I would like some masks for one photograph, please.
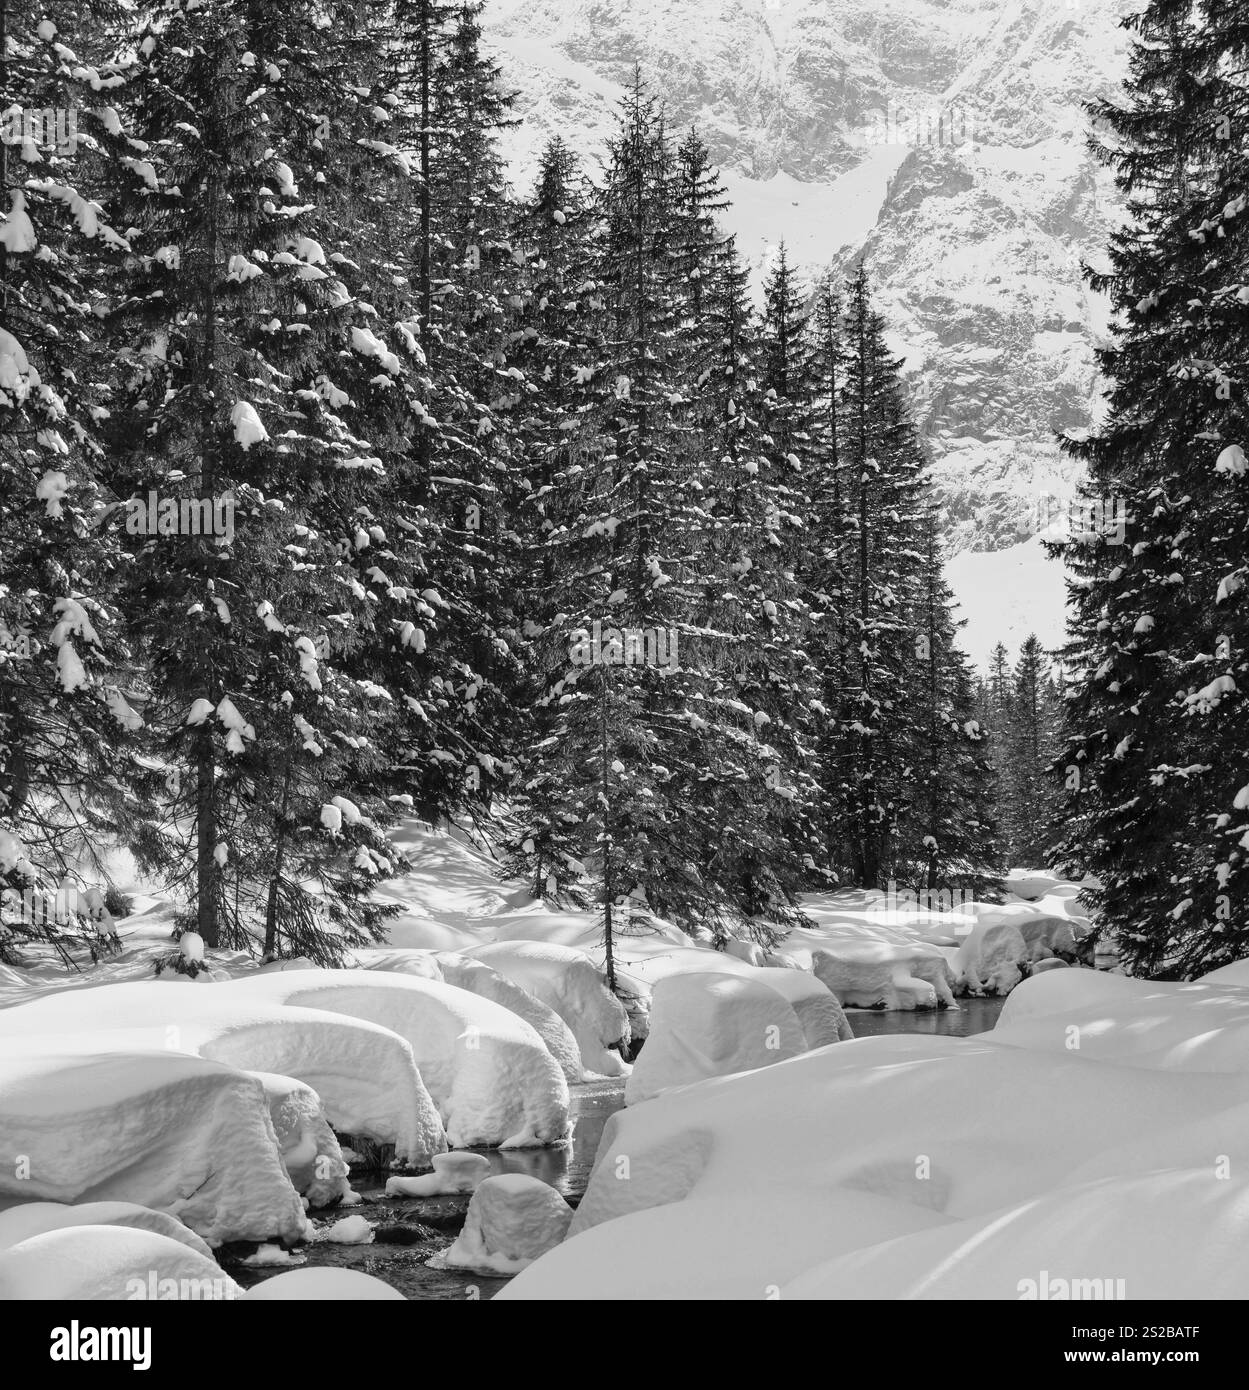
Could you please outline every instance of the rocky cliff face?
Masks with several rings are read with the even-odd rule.
[[[635,59],[666,101],[675,127],[697,123],[719,161],[735,207],[725,217],[749,262],[762,268],[782,239],[809,274],[868,258],[934,461],[952,551],[1005,549],[1030,534],[1041,497],[1072,492],[1076,469],[1059,455],[1053,433],[1092,424],[1100,399],[1091,350],[1107,333],[1106,305],[1080,282],[1080,262],[1103,263],[1106,238],[1120,214],[1109,175],[1086,150],[1085,100],[1114,93],[1126,65],[1127,37],[1117,22],[1132,0],[489,0],[485,29],[516,89],[525,123],[511,138],[510,158],[522,186],[545,134],[559,128],[591,157],[601,146]]]

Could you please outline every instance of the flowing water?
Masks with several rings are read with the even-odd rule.
[[[361,1214],[377,1226],[373,1243],[365,1245],[318,1243],[305,1247],[306,1265],[351,1268],[379,1277],[413,1300],[491,1299],[507,1282],[507,1278],[428,1268],[427,1259],[450,1246],[461,1229],[470,1199],[468,1195],[427,1198],[385,1198],[385,1173],[353,1176],[353,1186],[363,1199],[360,1205],[315,1216],[316,1226],[326,1228],[345,1215]],[[492,1173],[525,1173],[556,1187],[574,1207],[585,1190],[606,1120],[623,1106],[624,1080],[609,1080],[571,1087],[572,1139],[558,1148],[509,1151],[481,1151],[490,1162]],[[992,1029],[1004,1002],[1002,998],[960,1000],[960,1009],[906,1012],[853,1009],[846,1013],[857,1038],[895,1032],[968,1036]],[[243,1286],[251,1286],[289,1266],[247,1268],[223,1256],[227,1271]]]

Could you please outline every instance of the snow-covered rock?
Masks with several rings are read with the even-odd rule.
[[[1000,921],[986,917],[980,921],[960,946],[954,960],[955,981],[961,991],[977,995],[1007,995],[1023,978],[1022,964],[1030,957],[1021,928],[1012,920]]]
[[[213,1260],[180,1241],[150,1230],[114,1225],[89,1225],[56,1229],[29,1237],[0,1252],[0,1300],[127,1301],[150,1298],[205,1301],[239,1298],[241,1289]]]
[[[365,1218],[358,1214],[344,1217],[325,1228],[318,1231],[316,1238],[318,1242],[345,1244],[371,1244],[374,1240],[374,1226]]]
[[[264,1090],[259,1080],[216,1062],[175,1052],[140,1052],[103,1042],[98,1051],[84,1034],[71,1038],[0,1037],[0,1106],[6,1145],[17,1158],[0,1166],[0,1199],[25,1202],[41,1198],[60,1202],[123,1201],[171,1212],[212,1246],[234,1239],[302,1239],[307,1225],[302,1206],[282,1162]]]
[[[574,1211],[554,1188],[529,1175],[514,1173],[489,1177],[475,1189],[461,1233],[449,1248],[430,1260],[433,1267],[466,1269],[487,1274],[515,1274],[564,1240]]]
[[[83,1050],[109,1050],[119,1045],[156,1053],[166,1049],[192,1053],[239,1068],[295,1077],[317,1092],[328,1120],[337,1131],[394,1144],[398,1161],[423,1162],[447,1145],[436,1107],[416,1067],[409,1043],[391,1031],[361,1018],[282,1005],[283,989],[289,991],[318,972],[300,971],[251,978],[255,988],[247,997],[234,991],[232,982],[174,988],[153,980],[61,992],[0,1012],[0,1050],[6,1038],[35,1033],[73,1034]]]
[[[433,1156],[433,1173],[411,1177],[394,1175],[387,1180],[385,1191],[387,1197],[422,1197],[440,1195],[471,1193],[490,1174],[490,1162],[484,1156],[474,1153],[451,1152]]]
[[[102,1225],[126,1227],[150,1231],[180,1242],[204,1257],[212,1259],[211,1247],[175,1216],[131,1202],[121,1201],[94,1201],[74,1205],[58,1202],[40,1201],[20,1204],[0,1211],[0,1251],[43,1232],[86,1225]]]
[[[483,961],[452,953],[439,953],[438,959],[442,974],[447,983],[480,995],[508,1009],[533,1027],[559,1065],[568,1083],[580,1083],[586,1076],[577,1040],[569,1026],[554,1009]]]
[[[240,1002],[264,1001],[268,1006],[328,1011],[390,1030],[408,1043],[442,1117],[450,1145],[514,1147],[558,1143],[568,1135],[568,1088],[561,1069],[534,1030],[516,1015],[494,1002],[439,981],[384,971],[312,970],[239,979],[214,986],[213,990]]]
[[[774,989],[740,975],[720,973],[679,973],[662,978],[653,991],[651,1031],[625,1086],[626,1103],[633,1106],[672,1087],[771,1065],[807,1050],[803,1028],[790,1004]]]
[[[258,1283],[242,1295],[244,1301],[313,1301],[331,1303],[351,1301],[405,1300],[403,1294],[382,1280],[358,1270],[332,1267],[311,1267],[297,1270],[289,1270]]]
[[[543,1002],[563,1019],[576,1038],[584,1070],[601,1075],[619,1076],[628,1074],[628,1066],[617,1049],[630,1043],[629,1021],[624,1006],[607,989],[602,975],[588,955],[574,948],[544,941],[510,940],[472,948],[464,953],[481,961]]]
[[[296,1190],[306,1197],[311,1208],[325,1207],[346,1198],[349,1192],[348,1169],[337,1138],[325,1116],[319,1096],[310,1086],[291,1077],[262,1072],[252,1072],[264,1086],[283,1163]]]
[[[844,1006],[909,1010],[953,1004],[952,977],[946,958],[936,947],[868,939],[854,940],[847,937],[831,948],[821,947],[812,951],[812,970]]]
[[[783,967],[763,967],[754,971],[750,978],[775,990],[790,1003],[803,1029],[808,1050],[852,1039],[854,1034],[839,1001],[825,983],[812,973],[797,968],[791,964]]]

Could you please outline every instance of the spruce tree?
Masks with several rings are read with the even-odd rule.
[[[1060,772],[1070,830],[1055,850],[1055,861],[1096,876],[1085,891],[1101,930],[1113,936],[1129,969],[1166,978],[1191,977],[1247,952],[1249,919],[1245,895],[1249,794],[1244,787],[1246,653],[1249,649],[1245,583],[1246,488],[1243,342],[1245,322],[1245,153],[1239,135],[1248,113],[1242,79],[1249,30],[1242,0],[1156,0],[1123,22],[1134,36],[1125,100],[1094,109],[1106,136],[1099,147],[1127,201],[1128,223],[1111,238],[1109,272],[1090,275],[1090,284],[1109,293],[1120,327],[1099,362],[1111,384],[1107,423],[1088,441],[1067,446],[1089,464],[1084,504],[1092,520],[1061,547],[1073,569],[1071,638],[1063,659],[1073,676]]]
[[[53,0],[38,10],[0,9],[0,87],[5,105],[0,152],[0,680],[0,888],[11,889],[0,917],[0,953],[16,938],[48,934],[48,914],[34,921],[22,905],[62,886],[85,894],[101,882],[106,832],[126,811],[116,775],[130,737],[143,721],[122,692],[128,655],[114,598],[121,549],[100,522],[111,498],[101,480],[101,426],[110,406],[97,335],[101,279],[129,245],[95,196],[107,170],[126,178],[109,139],[120,123],[110,100],[123,78],[104,61],[114,9]],[[67,910],[50,926],[54,936],[81,935],[94,956],[100,946],[99,932],[85,920],[99,912]]]

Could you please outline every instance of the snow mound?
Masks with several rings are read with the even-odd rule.
[[[353,954],[354,963],[361,968],[413,975],[417,977],[441,981],[444,977],[436,954],[429,949],[387,948],[358,948]]]
[[[515,1173],[488,1177],[475,1189],[463,1228],[453,1245],[430,1260],[431,1267],[466,1269],[487,1274],[515,1274],[564,1240],[574,1211],[554,1188],[529,1175]]]
[[[962,991],[977,995],[1006,995],[1023,979],[1022,964],[1029,956],[1021,928],[1012,920],[981,919],[959,948],[954,964],[956,982]]]
[[[268,1005],[327,1011],[389,1030],[409,1043],[423,1079],[438,1106],[451,1146],[519,1147],[559,1143],[568,1135],[568,1090],[562,1072],[536,1032],[527,1023],[500,1005],[440,981],[382,971],[311,970],[233,980],[212,987],[214,991],[248,1006],[259,1000]]]
[[[853,1031],[837,998],[822,981],[813,974],[791,966],[783,967],[763,967],[754,971],[750,978],[777,991],[790,1003],[803,1029],[808,1050],[853,1039]]]
[[[1234,987],[1220,990],[1217,985],[1130,981],[1130,989],[1102,985],[1103,981],[1123,978],[1082,971],[1063,971],[1029,980],[1007,1003],[992,1034],[993,1041],[1041,1052],[1062,1052],[1144,1068],[1197,1073],[1239,1073],[1249,1076],[1249,995]]]
[[[477,994],[508,1009],[533,1027],[559,1065],[568,1083],[580,1083],[585,1075],[577,1039],[563,1018],[552,1008],[484,962],[450,953],[441,953],[438,958],[443,977],[447,983]]]
[[[364,1217],[358,1214],[344,1217],[328,1227],[318,1231],[316,1238],[318,1242],[345,1244],[371,1244],[374,1240],[374,1226]]]
[[[1013,991],[1002,1008],[993,1034],[1023,1020],[1096,1005],[1103,1005],[1116,1011],[1124,1003],[1146,997],[1158,987],[1152,982],[1105,971],[1076,970],[1051,974],[1029,980]]]
[[[49,1231],[87,1225],[116,1226],[147,1230],[182,1243],[205,1258],[212,1258],[211,1247],[175,1216],[134,1203],[122,1201],[99,1201],[72,1205],[56,1202],[33,1202],[21,1204],[0,1212],[0,1251],[34,1236]]]
[[[1230,1143],[1249,1108],[1249,1076],[1180,1075],[1101,1065],[1078,1055],[1042,1055],[987,1040],[887,1034],[802,1054],[783,1063],[672,1092],[615,1114],[607,1122],[590,1182],[560,1253],[535,1265],[532,1280],[543,1271],[545,1296],[580,1297],[607,1281],[598,1261],[613,1246],[608,1230],[598,1242],[580,1242],[580,1234],[643,1211],[662,1208],[667,1219],[646,1224],[649,1266],[693,1270],[688,1296],[725,1284],[715,1240],[708,1242],[706,1260],[696,1261],[687,1247],[693,1232],[711,1230],[716,1218],[679,1214],[672,1204],[715,1203],[757,1210],[757,1242],[743,1244],[731,1286],[761,1291],[780,1282],[779,1267],[797,1268],[786,1252],[786,1242],[803,1243],[801,1220],[817,1221],[827,1202],[876,1200],[914,1210],[874,1209],[898,1233],[940,1220],[961,1220],[1015,1207],[1073,1181],[1071,1135],[1079,1135],[1082,1155],[1120,1165],[1125,1154],[1147,1155],[1163,1133],[1178,1147],[1189,1132]],[[855,1230],[867,1245],[889,1237],[885,1228],[866,1221]],[[1114,1174],[1081,1172],[1080,1182]]]
[[[1241,960],[1214,970],[1201,977],[1198,982],[1205,984],[1216,984],[1222,987],[1249,987],[1249,960]]]
[[[953,1005],[952,976],[946,959],[937,948],[916,943],[902,944],[880,940],[862,939],[845,938],[833,947],[818,947],[812,951],[812,972],[836,997],[843,1006],[908,1010],[936,1008]]]
[[[587,954],[577,949],[548,942],[523,940],[493,943],[468,950],[464,954],[481,961],[541,1001],[562,1018],[572,1032],[579,1046],[583,1068],[588,1072],[606,1076],[628,1075],[628,1065],[616,1049],[629,1044],[631,1035],[625,1006],[608,991],[601,973]]]
[[[653,993],[651,1033],[625,1086],[627,1105],[636,1105],[669,1088],[767,1066],[806,1051],[805,1033],[792,1006],[772,987],[738,975],[710,972],[673,974],[659,981]]]
[[[326,1302],[391,1300],[406,1301],[403,1294],[380,1279],[357,1270],[345,1268],[315,1267],[287,1271],[267,1279],[246,1291],[242,1296],[245,1301],[311,1301]]]
[[[7,1149],[29,1160],[29,1175],[19,1176],[22,1165],[0,1164],[0,1197],[25,1202],[35,1197],[70,1202],[127,1201],[172,1213],[212,1246],[235,1239],[301,1240],[307,1228],[303,1208],[283,1166],[263,1087],[256,1079],[215,1062],[188,1055],[78,1046],[93,1041],[85,1035],[68,1039],[30,1037],[17,1052],[10,1038],[0,1039],[0,1106]],[[88,996],[74,991],[75,1003]]]
[[[473,1153],[454,1152],[433,1156],[434,1173],[411,1177],[392,1177],[387,1180],[385,1196],[412,1197],[470,1193],[490,1174],[490,1162],[484,1156]]]
[[[1003,1210],[898,1239],[824,1263],[786,1285],[780,1293],[784,1299],[1157,1299],[1161,1300],[1242,1299],[1249,1295],[1249,1268],[1244,1253],[1249,1236],[1249,1184],[1242,1180],[1217,1181],[1209,1168],[1163,1172],[1061,1189]]]
[[[251,994],[236,993],[236,981],[174,989],[156,981],[107,985],[51,995],[0,1012],[0,1039],[32,1032],[74,1033],[83,1048],[108,1049],[111,1041],[102,1035],[123,1018],[129,1047],[181,1050],[243,1069],[294,1077],[311,1087],[320,1098],[327,1118],[337,1131],[394,1144],[396,1160],[421,1163],[447,1147],[441,1123],[406,1041],[383,1027],[358,1018],[283,1005],[280,1000],[320,972],[298,971],[251,977]]]
[[[1045,871],[1016,869],[1008,872],[1004,880],[1006,890],[1015,897],[1030,901],[1036,901],[1065,889],[1076,887],[1055,873]]]
[[[112,1225],[88,1225],[45,1231],[0,1252],[0,1300],[117,1301],[150,1298],[189,1300],[237,1299],[242,1290],[215,1262],[179,1240],[148,1230]]]
[[[759,1299],[777,1296],[780,1285],[834,1254],[949,1223],[935,1211],[861,1192],[829,1189],[814,1203],[804,1194],[793,1197],[770,1190],[766,1201],[742,1200],[742,1196],[692,1199],[641,1210],[573,1235],[509,1283],[495,1298],[558,1301],[576,1287],[578,1300]]]

